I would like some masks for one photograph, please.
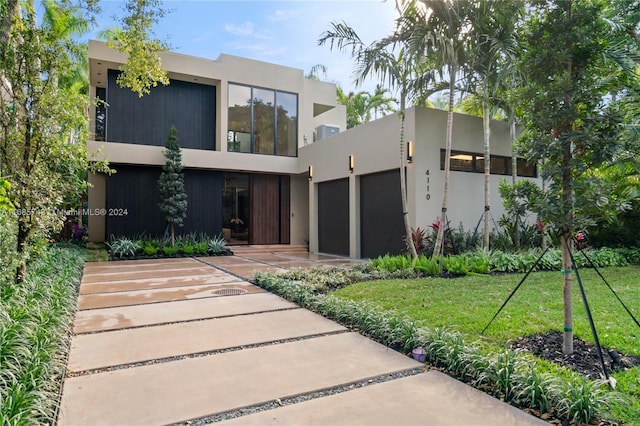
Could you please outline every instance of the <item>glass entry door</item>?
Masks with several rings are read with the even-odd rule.
[[[223,236],[229,244],[248,244],[249,240],[249,178],[248,174],[236,173],[224,173],[223,203]]]

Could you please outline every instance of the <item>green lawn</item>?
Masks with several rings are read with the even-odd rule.
[[[433,278],[398,280],[386,280],[357,283],[332,293],[337,296],[359,301],[370,301],[384,308],[402,312],[432,328],[445,326],[453,328],[474,339],[481,338],[480,333],[522,278],[522,274],[492,276],[469,276],[452,279]],[[563,324],[562,309],[562,280],[560,272],[539,272],[530,275],[493,323],[483,338],[501,344],[519,336],[542,333],[551,330],[562,330]],[[580,272],[601,343],[605,346],[615,346],[620,352],[640,355],[640,330],[615,297],[593,270],[583,268]],[[601,269],[603,274],[611,286],[634,314],[635,318],[640,318],[640,267],[635,267]],[[573,294],[574,308],[574,329],[576,336],[592,342],[591,333],[577,283],[574,278]]]
[[[383,308],[404,313],[428,328],[445,327],[460,331],[466,336],[465,340],[481,340],[503,346],[511,339],[530,334],[540,334],[550,330],[562,330],[563,324],[562,309],[562,278],[560,272],[539,272],[531,274],[509,302],[484,335],[479,334],[522,278],[522,274],[467,276],[453,279],[433,278],[385,280],[356,283],[332,293],[337,297],[358,301],[370,302]],[[581,269],[580,272],[601,344],[605,347],[615,346],[620,353],[640,355],[640,329],[593,269]],[[604,268],[600,271],[636,318],[640,318],[640,266],[614,268]],[[640,407],[640,366],[629,371],[615,374],[619,384],[618,389],[632,398],[633,409],[628,413],[614,413],[628,424],[637,424],[637,417]],[[574,278],[573,297],[575,335],[589,342],[593,340],[577,282]]]

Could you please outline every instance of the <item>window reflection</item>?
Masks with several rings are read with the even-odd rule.
[[[297,95],[268,89],[229,84],[228,118],[229,122],[227,139],[228,145],[228,151],[287,156],[297,156]]]
[[[274,154],[275,118],[275,91],[253,88],[253,122],[254,152],[262,154]]]
[[[296,156],[297,142],[297,95],[289,93],[277,92],[277,103],[278,107],[277,112],[277,155]]]
[[[105,141],[106,129],[106,89],[97,87],[96,90],[96,97],[95,120],[95,141]]]
[[[454,152],[452,150],[450,160],[450,170],[465,171],[469,172],[473,171],[473,157],[470,155]],[[445,151],[441,149],[441,165],[444,165],[445,157]]]
[[[451,150],[450,170],[477,173],[484,173],[484,155],[477,153],[458,151]],[[511,175],[511,157],[503,156],[497,156],[491,155],[491,162],[490,164],[491,174],[502,175]],[[522,158],[517,159],[518,168],[517,172],[518,176],[529,177],[537,177],[537,170],[534,164],[530,164]],[[445,150],[441,148],[440,161],[440,168],[444,171],[445,157]]]
[[[249,178],[248,174],[232,173],[224,173],[224,179],[223,202],[223,226],[222,230],[223,236],[228,243],[233,244],[244,244],[248,243],[249,227]]]
[[[234,85],[229,85],[228,99],[228,151],[239,152],[252,152],[251,145],[251,88],[249,87]]]

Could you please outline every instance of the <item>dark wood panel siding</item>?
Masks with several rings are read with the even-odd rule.
[[[280,242],[280,177],[276,175],[250,175],[250,237],[249,244],[276,244]]]
[[[151,167],[116,165],[110,165],[118,172],[107,178],[106,201],[107,213],[114,209],[127,209],[127,215],[119,216],[107,214],[106,227],[107,238],[111,235],[131,237],[143,233],[154,236],[162,236],[165,230],[166,223],[159,210],[158,205],[160,197],[157,187],[157,181],[161,171],[161,167]],[[178,229],[178,234],[201,232],[205,232],[211,236],[219,234],[222,228],[222,173],[214,171],[192,170],[185,170],[185,187],[188,197],[188,209],[184,227]]]
[[[291,215],[290,210],[290,176],[281,176],[280,179],[280,244],[290,244],[290,219]]]
[[[183,230],[186,233],[194,233],[205,232],[210,236],[219,235],[222,231],[222,200],[223,178],[222,172],[201,170],[185,170],[185,189],[188,195],[188,209]]]
[[[337,180],[319,183],[317,186],[318,198],[318,234],[319,252],[328,253],[349,256],[349,179],[340,179]]]
[[[161,146],[165,145],[170,126],[175,125],[178,131],[179,144],[184,148],[215,150],[216,117],[216,87],[171,79],[169,86],[159,86],[152,89],[150,93],[141,98],[130,90],[119,87],[116,82],[119,71],[109,70],[108,82],[106,96],[107,107],[106,126],[106,141]]]
[[[143,233],[156,236],[162,235],[165,229],[165,222],[157,206],[160,200],[159,193],[157,189],[157,180],[161,171],[161,167],[141,167],[114,165],[109,165],[117,172],[107,178],[106,189],[106,203],[107,213],[112,209],[126,209],[127,214],[122,216],[106,215],[106,238],[113,236],[118,237],[123,236],[130,237]]]
[[[400,177],[398,170],[360,176],[360,197],[361,257],[366,258],[373,258],[386,254],[400,254],[404,249],[404,229],[400,189]]]

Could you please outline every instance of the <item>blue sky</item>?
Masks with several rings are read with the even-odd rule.
[[[353,63],[348,54],[329,50],[329,46],[317,47],[317,41],[321,33],[329,28],[332,21],[347,21],[367,44],[391,33],[397,16],[393,0],[384,1],[380,0],[322,1],[318,0],[260,1],[229,0],[165,1],[165,8],[172,10],[162,20],[156,29],[156,36],[170,43],[172,51],[213,59],[224,53],[300,68],[306,73],[316,64],[327,66],[327,80],[341,85],[347,92],[355,89],[353,82]],[[121,13],[122,1],[107,0],[101,3],[103,11],[99,29],[112,26],[108,17]],[[376,82],[369,82],[360,89],[372,91]]]

